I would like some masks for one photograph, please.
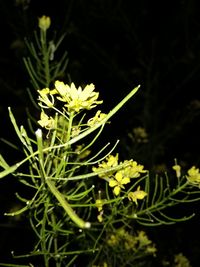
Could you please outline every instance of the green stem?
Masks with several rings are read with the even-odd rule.
[[[66,200],[62,193],[60,193],[53,182],[47,178],[46,177],[45,169],[44,167],[43,150],[42,137],[42,133],[41,129],[39,129],[36,131],[36,135],[38,147],[39,161],[41,169],[41,175],[44,180],[49,188],[50,190],[59,202],[66,212],[72,221],[76,224],[81,228],[90,228],[90,223],[83,220],[77,215]]]
[[[63,195],[64,194],[61,194],[55,186],[53,182],[48,179],[46,179],[46,183],[48,186],[50,190],[59,202],[66,212],[70,218],[78,227],[83,228],[90,228],[90,223],[88,222],[86,222],[79,217],[71,207]]]
[[[48,89],[50,85],[50,72],[49,59],[49,55],[47,47],[46,33],[47,32],[42,30],[40,31],[41,43],[41,50],[43,58],[44,68],[45,76],[46,82],[45,80],[46,86]]]
[[[151,212],[158,211],[165,209],[166,207],[165,203],[173,196],[180,192],[185,188],[186,188],[189,183],[187,180],[183,185],[172,191],[169,195],[159,202],[153,205],[152,205],[146,209],[145,209],[141,211],[137,212],[137,216],[141,216],[142,214],[146,214]]]
[[[49,267],[48,261],[49,263],[48,257],[48,253],[45,252],[48,252],[46,248],[46,242],[47,244],[46,237],[46,215],[48,211],[49,204],[48,201],[45,205],[45,209],[43,215],[42,221],[41,234],[40,236],[41,240],[41,249],[43,253],[44,257],[44,261],[45,267]]]
[[[67,134],[67,138],[66,142],[68,143],[70,140],[72,129],[73,124],[74,112],[71,112],[69,117],[68,126]]]
[[[51,219],[53,227],[54,236],[53,240],[54,250],[55,255],[58,255],[58,247],[57,240],[58,242],[57,238],[57,234],[55,229],[56,225],[56,222],[54,213],[51,213]],[[56,261],[56,267],[60,267],[60,263]]]

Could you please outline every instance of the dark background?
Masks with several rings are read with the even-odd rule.
[[[29,79],[25,70],[22,59],[27,53],[24,43],[24,37],[31,37],[33,30],[37,28],[38,18],[44,14],[50,16],[52,20],[52,27],[58,35],[67,33],[61,48],[68,51],[69,62],[65,79],[70,76],[71,80],[77,85],[93,82],[100,93],[100,98],[105,99],[102,108],[106,113],[121,100],[134,86],[141,84],[141,89],[113,119],[104,134],[104,140],[115,142],[119,137],[121,141],[118,148],[123,159],[133,158],[143,164],[149,169],[155,172],[169,170],[174,163],[174,157],[178,160],[186,170],[193,165],[199,166],[200,160],[199,150],[200,146],[200,96],[199,92],[200,68],[200,9],[198,0],[152,1],[84,0],[41,1],[37,0],[23,1],[6,1],[0,0],[0,27],[1,31],[0,46],[0,121],[1,137],[14,140],[14,133],[10,125],[6,107],[11,106],[15,114],[17,120],[23,123],[26,117],[26,109],[30,104],[26,88],[30,86]],[[181,251],[187,255],[194,266],[198,266],[200,245],[199,234],[200,215],[194,219],[188,222],[169,227],[159,227],[159,237],[154,233],[155,240],[159,245],[163,257]],[[0,218],[1,222],[0,252],[4,260],[9,257],[10,250],[28,246],[27,238],[29,231],[25,226],[20,223],[7,222],[3,215],[6,210],[12,207],[14,200],[13,194],[17,189],[17,183],[10,177],[1,181],[0,190]],[[148,143],[138,145],[129,137],[134,127],[143,126],[148,134]],[[9,149],[2,143],[0,150],[10,162],[17,161],[16,153]],[[198,213],[198,204],[184,207],[186,215],[194,211]]]

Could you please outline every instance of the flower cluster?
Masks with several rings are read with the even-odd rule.
[[[54,124],[56,124],[54,119],[52,118],[54,117],[50,117],[42,110],[41,114],[40,115],[40,120],[38,120],[38,122],[40,126],[45,128],[49,130],[52,129],[53,129],[57,126]]]
[[[44,108],[53,108],[55,100],[54,99],[54,95],[56,95],[57,100],[58,100],[65,103],[64,106],[67,107],[68,111],[71,112],[79,112],[84,109],[89,110],[93,108],[97,105],[102,103],[104,101],[98,101],[99,94],[98,92],[94,92],[95,87],[94,84],[86,85],[84,89],[83,89],[79,86],[77,89],[74,84],[75,83],[71,83],[71,85],[65,84],[64,83],[60,81],[56,81],[55,84],[55,88],[52,90],[48,89],[50,88],[45,88],[41,90],[38,90],[39,96],[40,105]]]
[[[181,253],[177,254],[174,256],[174,267],[191,267],[191,265],[188,259]]]
[[[109,236],[107,240],[107,244],[111,247],[115,247],[120,246],[126,250],[131,251],[131,250],[138,253],[139,252],[141,252],[155,255],[156,251],[155,245],[152,242],[148,237],[144,231],[139,231],[136,236],[131,234],[123,228],[119,228],[114,233]]]
[[[104,178],[111,177],[114,173],[116,171],[112,169],[118,166],[118,154],[114,155],[116,156],[110,155],[107,157],[106,157],[105,161],[100,162],[98,165],[98,167],[94,167],[92,168],[93,172],[96,172],[100,178]]]
[[[199,168],[197,168],[194,166],[190,168],[187,173],[189,174],[187,175],[186,176],[186,177],[189,183],[194,184],[192,185],[196,185],[200,187],[200,175]]]
[[[139,164],[135,161],[132,160],[126,161],[119,163],[118,160],[118,154],[115,155],[117,156],[109,155],[106,159],[106,160],[100,163],[98,167],[93,167],[93,171],[97,173],[99,177],[104,179],[108,181],[109,182],[109,186],[113,188],[113,192],[117,197],[120,193],[122,189],[125,189],[124,185],[130,183],[132,178],[136,178],[140,177],[141,174],[146,172],[147,171],[143,169],[144,167],[145,166]],[[134,199],[132,196],[132,200],[136,202],[136,199],[143,199],[146,195],[145,191],[138,190],[136,191],[140,191],[140,193],[140,194],[136,193],[134,195]],[[143,192],[145,193],[141,194],[141,192]],[[119,170],[116,169],[119,168]],[[135,197],[138,196],[140,197]]]
[[[55,81],[55,89],[50,93],[54,94],[58,94],[57,99],[61,101],[66,103],[65,105],[68,109],[68,111],[73,111],[78,112],[83,109],[85,109],[89,110],[95,107],[96,107],[97,104],[100,104],[104,101],[97,101],[99,94],[100,93],[94,92],[95,87],[94,84],[86,85],[84,89],[82,89],[79,85],[78,90],[72,82],[70,86],[59,81]]]

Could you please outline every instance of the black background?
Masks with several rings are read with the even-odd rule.
[[[133,158],[145,165],[149,169],[156,172],[158,165],[163,166],[164,170],[169,170],[176,157],[186,170],[193,165],[199,166],[200,160],[199,150],[200,146],[200,96],[199,92],[200,68],[200,22],[199,17],[200,9],[198,0],[154,1],[86,0],[32,1],[26,5],[26,1],[6,1],[0,0],[0,9],[0,121],[1,137],[14,140],[14,133],[10,125],[6,107],[11,106],[17,119],[24,123],[26,116],[25,110],[30,104],[27,94],[26,88],[30,86],[29,79],[25,70],[22,59],[27,53],[23,41],[25,36],[31,38],[33,30],[37,28],[38,17],[45,14],[52,18],[52,27],[58,36],[65,32],[66,36],[61,48],[68,51],[69,61],[65,81],[69,75],[76,85],[80,85],[93,82],[100,93],[100,98],[104,99],[102,110],[108,111],[115,105],[135,86],[140,84],[141,88],[137,94],[115,117],[104,134],[105,140],[115,142],[119,137],[121,141],[118,148],[123,158]],[[193,265],[198,267],[200,242],[198,238],[200,217],[198,214],[194,220],[174,226],[159,228],[159,236],[154,229],[152,233],[160,247],[161,256],[170,255],[181,251],[187,255]],[[17,190],[17,183],[10,177],[1,181],[0,190],[0,216],[1,222],[0,255],[5,261],[9,256],[10,250],[30,245],[29,230],[26,226],[16,222],[14,226],[3,217],[3,213],[12,206],[14,199],[13,193]],[[149,142],[136,148],[133,141],[127,135],[137,126],[145,127],[149,135]],[[17,161],[17,153],[10,151],[3,143],[0,147],[0,152],[6,155],[9,162]],[[184,206],[180,213],[198,212],[198,205]]]

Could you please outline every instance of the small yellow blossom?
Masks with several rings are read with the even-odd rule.
[[[101,211],[97,216],[98,221],[101,223],[103,220],[103,211]]]
[[[101,112],[102,111],[98,110],[93,118],[89,119],[87,123],[87,125],[91,127],[98,123],[100,123],[107,115],[105,113],[101,113]]]
[[[154,243],[149,239],[147,235],[144,231],[140,231],[137,233],[131,233],[127,231],[123,228],[120,228],[116,230],[115,229],[114,233],[110,234],[107,240],[107,244],[115,249],[115,248],[120,246],[120,249],[124,248],[125,250],[129,251],[133,251],[133,253],[135,253],[150,254],[154,256],[157,250]]]
[[[145,128],[141,127],[137,127],[133,129],[134,137],[136,141],[136,142],[141,143],[147,143],[148,141],[148,135]]]
[[[179,178],[181,177],[181,166],[177,164],[176,164],[172,167],[173,171],[174,169],[176,173],[176,177]]]
[[[116,196],[118,196],[122,188],[123,190],[124,188],[124,186],[122,185],[128,184],[130,182],[130,178],[128,177],[124,177],[122,171],[118,171],[115,175],[115,178],[111,178],[109,182],[109,186],[112,187],[114,187],[113,191]]]
[[[49,130],[55,128],[55,120],[51,117],[50,117],[43,111],[42,111],[40,116],[40,120],[38,120],[38,122],[40,125],[40,126],[45,128]]]
[[[115,155],[117,156],[109,155],[110,156],[106,157],[106,160],[98,164],[98,167],[94,167],[92,168],[93,172],[97,172],[105,170],[110,168],[115,167],[118,165],[118,154]],[[103,178],[105,177],[109,177],[113,175],[113,171],[109,171],[103,174],[99,174],[99,177]]]
[[[174,261],[175,265],[173,266],[178,267],[191,267],[191,265],[188,259],[181,253],[177,254],[174,256]]]
[[[39,23],[38,24],[39,28],[43,31],[45,31],[50,27],[51,21],[50,17],[43,15],[43,16],[39,18]]]
[[[125,162],[129,163],[127,167],[125,167],[122,171],[124,176],[126,176],[130,178],[137,178],[139,177],[141,173],[146,173],[147,171],[143,169],[144,167],[144,166],[137,163],[136,161],[131,160],[129,161],[124,161],[125,164]]]
[[[156,256],[157,248],[156,250],[155,244],[150,244],[152,245],[148,245],[146,249],[146,252],[149,254],[153,254],[151,255]]]
[[[71,134],[72,138],[78,136],[80,134],[81,130],[82,129],[78,126],[73,126],[72,129]]]
[[[98,210],[99,212],[103,210],[103,207],[105,200],[101,199],[96,199],[95,203],[97,208],[98,208]]]
[[[186,176],[187,180],[192,184],[200,186],[200,175],[199,168],[197,168],[194,166],[190,168],[187,173],[189,174],[187,175]]]
[[[95,86],[94,88],[94,84],[86,85],[86,86],[83,90],[79,85],[78,90],[72,82],[70,86],[59,81],[55,81],[55,89],[51,91],[52,95],[56,93],[60,95],[56,97],[59,100],[66,103],[65,105],[68,109],[68,111],[73,111],[78,112],[81,110],[85,109],[89,110],[93,108],[98,104],[100,104],[104,101],[97,101],[99,94],[100,93],[94,92]]]
[[[119,236],[115,234],[111,234],[108,240],[107,241],[108,245],[113,246],[117,246],[119,243]]]
[[[41,100],[42,104],[40,104],[42,107],[47,108],[52,108],[54,105],[54,99],[52,95],[50,95],[51,99],[51,101],[48,96],[50,93],[50,92],[49,88],[45,88],[41,90],[38,90],[39,96],[38,100],[39,99],[40,102]],[[44,103],[47,106],[43,106]]]
[[[142,249],[143,250],[147,253],[149,254],[153,254],[154,257],[157,250],[155,246],[152,241],[148,238],[147,234],[143,231],[139,231],[138,236],[136,238],[138,242],[138,249]]]
[[[118,154],[114,155],[116,156],[110,155],[106,158],[107,161],[105,165],[103,161],[102,165],[100,164],[99,166],[105,167],[106,164],[106,167],[116,167],[118,164]]]
[[[147,193],[145,191],[141,190],[140,191],[140,186],[138,186],[137,190],[134,192],[129,192],[128,195],[128,199],[131,200],[136,203],[137,206],[138,202],[137,204],[137,200],[140,200],[145,199],[143,198],[147,196]]]
[[[149,240],[147,234],[143,231],[139,231],[137,238],[140,244],[140,246],[146,246],[152,243],[153,242]]]

